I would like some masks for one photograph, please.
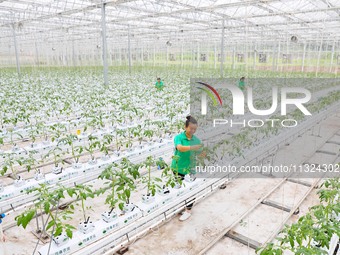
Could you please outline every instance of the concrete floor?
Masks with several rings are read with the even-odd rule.
[[[193,209],[191,218],[184,222],[180,222],[177,215],[166,223],[154,229],[146,235],[130,244],[127,255],[163,255],[196,255],[224,229],[234,223],[245,212],[255,204],[281,180],[259,176],[259,178],[238,178],[228,183],[226,189],[218,190],[203,200],[196,203]],[[324,143],[330,135],[340,130],[340,122],[338,117],[330,117],[321,123],[320,137],[312,136],[310,131],[287,146],[279,150],[275,159],[275,164],[284,163],[291,163],[298,164],[310,157],[317,147]],[[288,213],[262,205],[244,219],[235,229],[239,232],[261,242],[265,240],[281,223],[280,220]],[[0,244],[0,255],[19,255],[32,254],[37,240],[31,232],[35,226],[35,220],[24,230],[20,227],[14,227],[6,231],[7,241]],[[306,191],[306,187],[292,183],[286,183],[269,198],[288,206],[293,206]],[[229,238],[222,238],[207,254],[240,255],[255,255],[254,250]],[[318,203],[317,190],[313,190],[300,206],[300,215],[291,217],[288,223],[296,222],[297,218],[307,212],[309,207]],[[89,212],[89,216],[98,218],[98,213],[105,211],[108,207],[104,203],[106,197],[100,197],[93,200],[89,200],[85,202],[94,209]],[[70,224],[76,225],[81,219],[81,213],[78,209]],[[132,199],[139,199],[142,194],[142,187],[140,186],[139,191],[134,194]],[[91,184],[95,187],[102,186],[102,181],[97,180]],[[14,213],[5,220],[14,220]],[[167,155],[164,159],[169,160],[171,155]]]

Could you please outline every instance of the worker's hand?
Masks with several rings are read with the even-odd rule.
[[[3,233],[2,236],[2,240],[0,241],[5,242],[6,242],[6,237]]]
[[[195,151],[200,149],[203,145],[201,144],[197,145],[190,146],[190,150],[194,150]]]
[[[198,156],[202,158],[205,158],[207,154],[205,151],[201,151],[203,152],[198,155]]]

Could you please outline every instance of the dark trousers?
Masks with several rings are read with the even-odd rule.
[[[191,210],[193,206],[195,199],[196,198],[191,199],[190,201],[186,201],[186,208],[187,210]],[[179,178],[183,181],[185,176],[184,174],[174,172],[175,176],[177,174]]]

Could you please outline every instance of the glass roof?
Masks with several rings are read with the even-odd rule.
[[[102,25],[102,5],[105,4],[107,38],[111,44],[125,46],[129,30],[135,40],[149,43],[151,38],[157,37],[161,42],[170,38],[190,42],[198,38],[204,39],[208,34],[211,43],[220,42],[223,19],[226,28],[225,35],[228,40],[237,42],[241,38],[246,38],[248,42],[263,40],[283,41],[294,35],[302,42],[317,40],[340,40],[340,1],[336,0],[113,0],[109,1],[89,0],[0,0],[0,47],[7,47],[13,39],[13,28],[18,41],[24,46],[29,47],[36,43],[50,42],[62,40],[66,43],[72,43],[79,40],[95,40],[101,35]]]

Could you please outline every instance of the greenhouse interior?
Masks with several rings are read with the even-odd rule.
[[[142,255],[340,255],[340,78],[340,0],[37,0],[0,0],[0,233],[0,255],[87,255],[112,254]]]

